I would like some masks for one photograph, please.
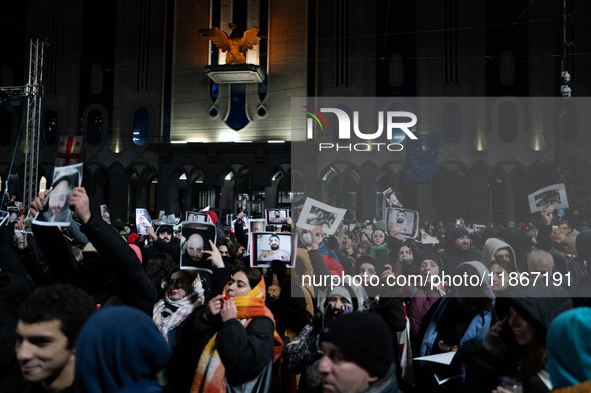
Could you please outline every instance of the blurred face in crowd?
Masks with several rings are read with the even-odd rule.
[[[501,257],[506,260],[512,262],[511,259],[511,255],[510,250],[506,248],[501,248],[503,249],[499,249],[494,255],[494,258]]]
[[[360,267],[359,274],[362,278],[366,274],[367,279],[365,280],[364,285],[369,287],[370,283],[370,277],[378,275],[377,274],[374,265],[370,263],[362,263]]]
[[[339,295],[332,295],[328,301],[328,305],[330,305],[332,310],[330,317],[334,319],[343,314],[343,309],[346,307],[352,307],[351,303],[344,297]]]
[[[455,240],[454,244],[455,244],[457,248],[462,250],[465,251],[469,249],[471,241],[470,240],[469,236],[465,235]]]
[[[19,362],[23,376],[29,382],[41,382],[44,387],[63,385],[60,389],[69,386],[73,377],[73,372],[75,361],[75,347],[68,349],[68,339],[61,330],[61,321],[57,319],[29,324],[19,319],[16,330],[17,339],[16,344],[16,355]],[[65,379],[61,384],[60,379]]]
[[[402,246],[399,251],[399,259],[400,261],[407,260],[413,260],[413,257],[411,249],[407,246]]]
[[[550,276],[552,273],[552,263],[548,260],[536,258],[531,260],[528,263],[528,267],[529,273],[539,272],[541,274],[548,273]]]
[[[343,235],[343,244],[346,245],[350,245],[351,243],[351,239],[348,235],[344,234],[346,235]]]
[[[559,225],[558,228],[562,233],[566,235],[567,234],[569,233],[568,226],[566,223],[563,223]]]
[[[248,295],[253,289],[250,287],[248,279],[245,273],[239,271],[235,273],[232,277],[226,290],[226,294],[232,297],[240,297]]]
[[[380,231],[379,231],[373,234],[373,242],[375,246],[381,245],[385,243],[385,240],[384,233]]]
[[[49,210],[52,216],[56,215],[62,210],[66,203],[67,199],[68,184],[69,184],[67,180],[63,180],[57,184],[52,191],[49,202]]]
[[[364,241],[365,240],[369,241],[370,240],[368,236],[365,232],[361,232],[359,236],[360,241]]]
[[[427,281],[425,282],[430,282],[432,276],[435,275],[439,275],[439,267],[437,263],[433,260],[431,259],[426,259],[421,263],[419,272],[423,279]]]
[[[498,264],[495,263],[490,266],[490,272],[493,273],[493,281],[492,279],[493,288],[492,286],[493,291],[501,291],[507,288],[509,279],[509,273],[502,267]]]
[[[168,243],[170,242],[172,237],[172,233],[167,229],[166,229],[159,231],[159,238]]]
[[[174,272],[169,280],[169,287],[168,285],[169,292],[169,296],[171,300],[176,301],[181,300],[188,292],[189,287],[190,283],[181,271]]]
[[[187,252],[188,254],[194,262],[199,262],[203,254],[203,248],[204,244],[203,239],[199,234],[194,234],[189,237],[187,245]]]
[[[230,257],[230,254],[227,246],[225,245],[220,245],[218,248],[219,251],[222,257]]]
[[[533,341],[535,336],[535,332],[533,328],[512,308],[510,308],[509,313],[509,325],[514,333],[517,344],[521,346],[528,345]]]
[[[335,345],[329,342],[321,342],[321,348],[324,354],[320,362],[318,370],[322,376],[322,385],[324,393],[353,393],[362,392],[368,389],[371,383],[375,382],[378,378],[369,374],[370,373],[360,366]]]

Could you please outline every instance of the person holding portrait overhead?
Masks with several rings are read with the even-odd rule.
[[[40,221],[51,222],[69,222],[70,220],[71,212],[68,206],[69,196],[73,188],[76,186],[75,181],[79,173],[76,173],[71,175],[58,178],[53,184],[46,207],[39,215],[37,219]]]
[[[280,244],[280,240],[279,236],[275,235],[271,235],[269,238],[269,245],[271,250],[264,251],[259,254],[258,261],[269,261],[278,260],[286,262],[289,262],[291,258],[289,253],[283,250],[279,250]]]

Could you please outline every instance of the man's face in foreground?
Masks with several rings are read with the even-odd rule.
[[[318,369],[322,376],[322,385],[324,393],[359,393],[368,389],[371,383],[375,382],[379,378],[370,375],[370,373],[356,363],[335,345],[329,342],[321,342],[321,348],[324,353]]]
[[[167,243],[169,243],[172,237],[172,233],[166,229],[159,231],[159,238],[166,242]]]
[[[17,359],[20,364],[23,376],[27,381],[34,382],[41,382],[45,385],[50,385],[59,377],[69,363],[73,366],[75,359],[75,348],[68,349],[68,340],[61,330],[61,321],[54,318],[54,320],[30,324],[25,323],[19,319],[16,331],[17,336],[16,351]]]

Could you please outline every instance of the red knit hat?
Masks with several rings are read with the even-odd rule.
[[[136,233],[130,233],[127,239],[129,245],[136,243],[135,242],[139,237],[140,236]]]
[[[216,213],[212,211],[205,211],[202,213],[206,213],[210,218],[212,222],[212,223],[217,225],[218,221],[218,217]]]

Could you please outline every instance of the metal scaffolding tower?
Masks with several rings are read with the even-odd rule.
[[[38,189],[38,168],[41,113],[41,100],[43,93],[42,79],[43,57],[43,50],[44,42],[37,39],[31,39],[30,46],[29,76],[28,83],[24,86],[0,87],[0,91],[7,93],[9,97],[27,97],[27,103],[26,114],[27,119],[26,132],[25,159],[25,172],[23,200],[24,206],[28,206],[31,201],[36,197]]]

